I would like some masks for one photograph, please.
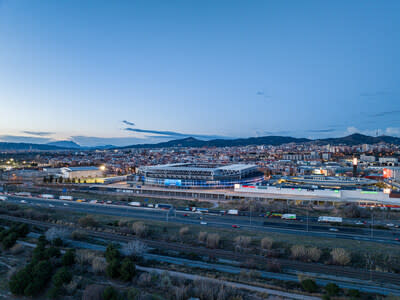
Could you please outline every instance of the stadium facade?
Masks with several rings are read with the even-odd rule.
[[[149,166],[144,166],[139,168],[138,173],[136,177],[136,181],[141,181],[145,184],[161,186],[167,186],[184,187],[188,188],[193,187],[216,188],[223,187],[232,187],[236,184],[254,184],[263,181],[263,174],[258,171],[258,167],[256,165],[248,164],[240,164],[222,165],[212,164],[190,163],[177,163],[171,164]]]

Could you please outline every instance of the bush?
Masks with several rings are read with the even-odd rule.
[[[74,264],[75,262],[75,251],[73,249],[69,249],[63,256],[62,258],[62,262],[63,266],[70,266]]]
[[[265,250],[268,250],[272,249],[273,244],[273,240],[272,239],[268,237],[264,237],[261,241],[261,248]]]
[[[318,289],[318,287],[314,280],[310,279],[304,279],[306,280],[302,280],[301,283],[302,288],[307,292],[312,293],[316,292]]]
[[[325,286],[325,290],[329,296],[334,296],[338,295],[340,289],[339,288],[335,283],[329,283]]]
[[[20,244],[16,244],[10,248],[10,250],[11,254],[16,255],[22,253],[24,250],[24,246]]]
[[[341,248],[336,248],[331,251],[332,262],[335,264],[342,265],[346,265],[350,263],[351,262],[351,258],[350,255],[345,249]]]
[[[67,230],[68,229],[62,228],[53,227],[46,231],[45,236],[47,240],[54,243],[57,239],[57,243],[60,243],[59,239],[60,241],[61,239],[61,243],[60,247],[62,244],[64,239],[66,239],[69,235],[69,231]]]
[[[130,281],[136,273],[136,267],[134,263],[128,258],[125,258],[122,262],[120,269],[120,279],[124,281]]]
[[[136,300],[140,294],[140,291],[138,289],[134,288],[130,288],[128,292],[127,293],[126,298],[129,300]]]
[[[57,258],[61,256],[61,253],[59,249],[54,247],[50,247],[44,250],[44,257],[47,258],[57,257]]]
[[[180,238],[183,240],[185,239],[188,234],[189,236],[190,230],[188,226],[184,226],[186,227],[181,227],[179,231]]]
[[[118,259],[114,259],[109,262],[106,268],[106,273],[110,278],[117,279],[120,275],[120,263]]]
[[[103,295],[103,300],[117,300],[119,299],[119,295],[117,291],[111,286],[107,286],[104,290]]]
[[[198,239],[200,243],[205,243],[207,239],[207,232],[199,232],[199,234]]]
[[[47,297],[51,299],[59,299],[62,294],[63,290],[60,286],[54,286],[50,288],[47,294]]]
[[[315,247],[311,247],[313,248],[307,248],[307,258],[309,261],[318,262],[321,256],[322,252],[321,250]]]
[[[87,237],[86,233],[80,230],[76,230],[71,233],[71,238],[74,240],[82,240],[86,238]]]
[[[25,288],[27,287],[28,283],[32,281],[31,275],[30,274],[27,269],[28,268],[25,268],[12,275],[9,282],[9,287],[11,292],[15,295],[23,295],[24,293]]]
[[[251,243],[252,240],[251,237],[245,236],[237,236],[234,240],[236,246],[242,248],[248,248],[248,247]]]

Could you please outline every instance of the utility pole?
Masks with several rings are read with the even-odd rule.
[[[170,210],[168,208],[166,215],[166,222],[170,221],[169,220],[169,214]]]
[[[373,211],[371,214],[371,238],[373,238],[373,232],[374,220]]]
[[[309,212],[307,207],[307,220],[306,218],[307,224],[306,222],[307,233],[309,230]]]

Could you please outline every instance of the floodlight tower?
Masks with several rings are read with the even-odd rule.
[[[356,157],[353,157],[353,162],[352,160],[353,168],[353,177],[356,177],[357,175],[357,169],[358,161]]]

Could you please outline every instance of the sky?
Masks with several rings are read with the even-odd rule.
[[[371,135],[382,134],[400,136],[400,1],[344,0],[325,1],[297,0],[270,1],[210,0],[155,1],[49,0],[0,0],[0,141],[44,143],[56,140],[71,140],[87,147],[106,144],[119,145],[156,142],[192,136],[202,139],[278,135],[313,138],[336,137],[358,132]]]

